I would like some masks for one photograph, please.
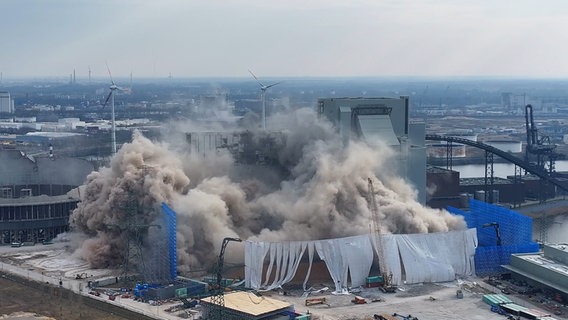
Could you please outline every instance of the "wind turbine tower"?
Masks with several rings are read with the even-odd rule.
[[[262,126],[263,130],[266,130],[266,109],[265,98],[267,89],[268,89],[282,82],[278,82],[267,85],[265,85],[259,81],[259,80],[254,73],[250,70],[249,71],[249,72],[252,76],[258,83],[260,85],[261,93],[262,113]]]
[[[116,154],[117,149],[116,144],[116,136],[115,113],[115,92],[118,90],[124,90],[119,87],[114,83],[110,70],[107,64],[107,68],[111,82],[109,95],[107,97],[103,106],[106,106],[110,99],[111,107],[111,133],[112,151],[112,155]]]

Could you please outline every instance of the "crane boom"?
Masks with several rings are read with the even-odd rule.
[[[371,215],[372,227],[370,231],[375,243],[376,250],[379,270],[379,274],[383,277],[383,283],[380,288],[383,292],[388,293],[395,293],[396,287],[392,285],[392,273],[387,270],[386,262],[385,260],[384,245],[382,239],[382,233],[380,229],[379,217],[378,208],[375,198],[375,193],[373,183],[371,178],[368,178],[368,203]]]
[[[382,274],[386,274],[387,270],[384,257],[384,250],[381,236],[381,232],[380,228],[379,219],[378,209],[375,198],[375,193],[373,183],[371,178],[368,178],[368,203],[371,215],[372,227],[372,234],[375,241],[376,248],[378,261],[379,271]]]
[[[222,282],[222,275],[224,264],[224,256],[226,248],[228,243],[232,241],[237,242],[242,242],[242,240],[238,238],[225,237],[223,240],[220,251],[216,268],[216,286],[211,299],[212,306],[209,313],[209,319],[217,320],[221,320],[225,318],[224,288]]]

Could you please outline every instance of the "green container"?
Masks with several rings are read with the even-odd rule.
[[[175,294],[177,298],[187,298],[188,294],[187,293],[187,288],[178,288],[180,289],[176,289]]]
[[[366,282],[367,283],[379,283],[383,282],[383,277],[381,276],[370,276],[372,277],[367,277]]]

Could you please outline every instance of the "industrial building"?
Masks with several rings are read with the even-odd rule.
[[[70,213],[75,209],[79,200],[77,187],[82,185],[87,175],[95,169],[88,161],[74,158],[60,158],[52,155],[43,157],[31,157],[17,150],[0,150],[0,201],[0,244],[19,243],[48,241],[54,238],[58,234],[68,230]]]
[[[459,172],[438,167],[431,166],[427,166],[426,174],[427,188],[428,192],[426,205],[433,208],[446,208],[447,206],[451,206],[461,208],[467,206],[467,203],[462,203],[462,198],[459,191],[460,183]]]
[[[531,175],[516,176],[509,176],[505,179],[497,177],[489,178],[488,176],[487,181],[484,177],[474,178],[460,178],[459,172],[438,167],[428,166],[427,171],[427,183],[428,197],[425,204],[433,208],[444,208],[447,206],[459,207],[463,208],[467,207],[467,200],[471,198],[497,204],[507,204],[513,207],[527,200],[535,200],[552,198],[560,192],[555,186],[549,183],[544,183],[539,177]],[[565,174],[561,173],[557,173],[556,179],[561,183],[567,183]]]
[[[397,160],[399,164],[396,168],[400,176],[407,179],[415,188],[418,194],[417,199],[420,203],[424,204],[426,200],[426,160],[425,137],[425,124],[421,122],[410,122],[409,117],[409,96],[402,96],[398,98],[328,98],[318,99],[318,107],[317,111],[320,117],[327,118],[337,129],[345,144],[354,139],[362,139],[372,146],[376,146],[380,143],[384,143],[397,151],[398,156]]]
[[[10,93],[8,92],[0,92],[0,113],[14,113],[14,101],[11,97]]]
[[[252,320],[271,319],[271,320],[290,319],[290,314],[294,314],[293,306],[290,303],[262,296],[258,296],[251,292],[245,291],[238,291],[224,294],[224,315],[223,319],[230,320],[243,320],[248,319]],[[209,311],[216,307],[211,297],[201,299],[204,311],[203,315],[207,320]],[[301,319],[298,316],[294,319]]]
[[[523,280],[537,288],[552,290],[561,297],[560,301],[568,301],[568,244],[544,244],[542,252],[526,254],[512,254],[510,263],[502,266],[509,271],[514,279]]]

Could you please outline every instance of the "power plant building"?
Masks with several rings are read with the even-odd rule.
[[[397,98],[324,98],[318,100],[318,114],[332,122],[347,145],[351,139],[360,139],[372,146],[377,146],[382,143],[387,145],[397,151],[397,160],[398,164],[395,169],[400,176],[407,179],[417,190],[419,203],[425,204],[426,198],[426,160],[425,137],[425,124],[421,122],[411,122],[409,118],[409,97],[403,96]]]
[[[93,165],[85,160],[73,158],[61,158],[53,156],[37,157],[31,157],[18,150],[0,150],[1,167],[0,165],[0,244],[19,243],[48,241],[69,228],[69,216],[76,207],[79,200],[79,196],[77,186],[82,185],[87,175],[94,170]]]

